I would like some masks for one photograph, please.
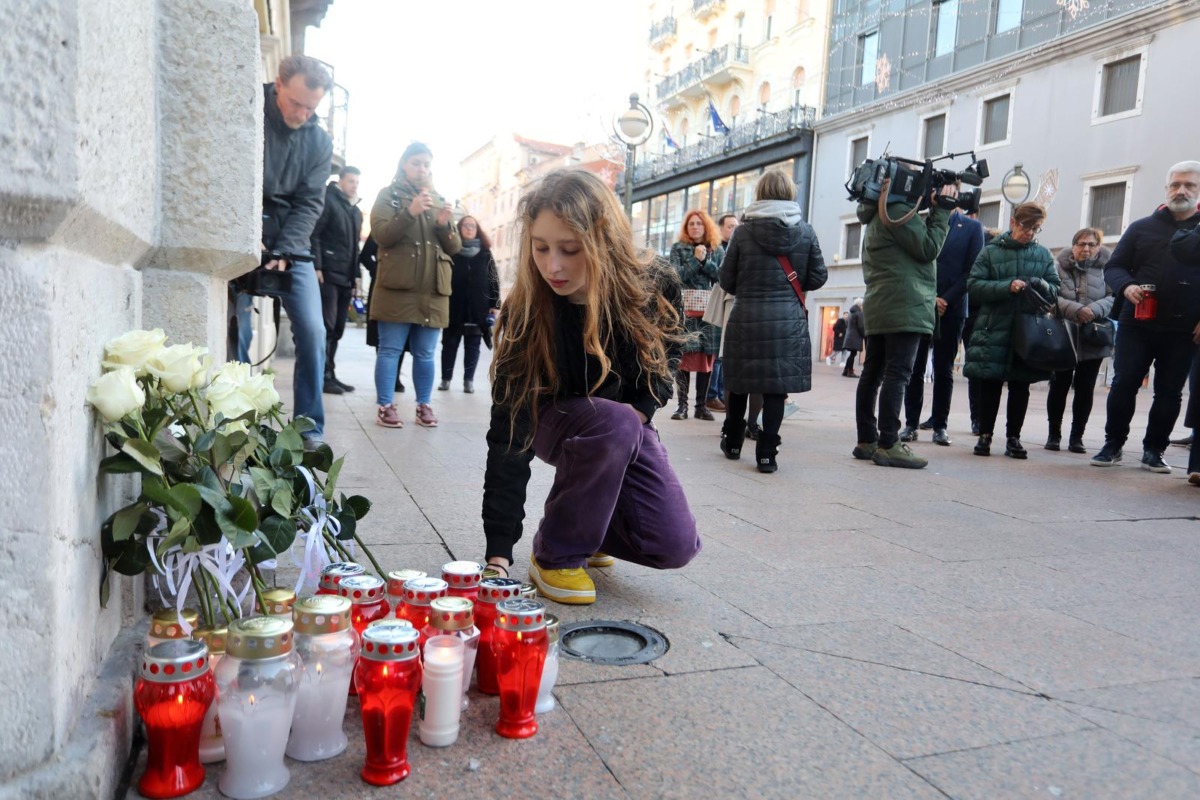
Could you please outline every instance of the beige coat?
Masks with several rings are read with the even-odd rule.
[[[378,245],[378,265],[369,314],[371,319],[383,322],[412,323],[443,329],[449,324],[449,299],[451,292],[452,256],[461,250],[461,242],[455,225],[438,226],[435,222],[436,210],[431,209],[414,218],[408,210],[413,196],[402,193],[395,184],[380,191],[371,213],[371,231]]]

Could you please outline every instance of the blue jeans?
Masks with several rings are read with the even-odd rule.
[[[251,363],[249,351],[252,342],[253,330],[253,316],[252,312],[253,296],[248,294],[239,292],[236,297],[235,312],[237,319],[237,360],[244,363]]]
[[[325,362],[326,336],[319,285],[312,262],[295,262],[289,270],[292,277],[291,290],[280,299],[290,322],[296,354],[293,380],[294,402],[293,414],[311,418],[317,427],[304,436],[320,441],[323,437],[324,413],[322,396]]]
[[[716,357],[713,368],[706,400],[722,400],[724,396],[722,361],[721,357]]]
[[[378,326],[379,341],[375,369],[375,382],[378,404],[382,406],[393,402],[400,357],[407,343],[413,355],[412,371],[418,404],[430,404],[434,378],[434,352],[440,336],[440,328],[427,327],[413,323],[398,323],[379,321]]]
[[[1161,332],[1147,329],[1139,324],[1124,324],[1118,328],[1114,353],[1114,369],[1116,374],[1108,397],[1105,436],[1106,445],[1123,447],[1129,435],[1131,421],[1135,412],[1138,392],[1153,363],[1155,369],[1152,404],[1149,412],[1143,448],[1160,454],[1166,450],[1171,432],[1177,420],[1181,406],[1182,390],[1191,368],[1195,347],[1190,332]]]

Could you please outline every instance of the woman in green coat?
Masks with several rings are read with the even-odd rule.
[[[1013,329],[1016,315],[1023,312],[1023,303],[1017,296],[1027,286],[1035,290],[1048,302],[1055,302],[1060,282],[1053,258],[1047,249],[1034,241],[1046,217],[1046,211],[1036,203],[1024,203],[1014,208],[1009,231],[993,239],[980,254],[971,270],[967,286],[971,301],[980,307],[966,354],[964,376],[978,381],[980,435],[974,450],[976,455],[989,456],[1003,385],[1008,383],[1006,446],[1004,455],[1017,459],[1028,458],[1020,437],[1027,410],[1031,383],[1049,380],[1052,373],[1035,369],[1024,363],[1015,352]]]

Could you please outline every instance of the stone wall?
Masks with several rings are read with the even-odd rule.
[[[105,452],[100,422],[83,400],[88,384],[99,375],[103,342],[133,327],[163,327],[173,341],[202,343],[224,360],[225,279],[256,264],[261,166],[261,87],[257,79],[258,35],[256,15],[245,0],[9,0],[0,44],[0,212],[0,431],[0,542],[0,627],[6,634],[0,653],[0,797],[109,797],[117,783],[133,726],[130,702],[133,635],[117,635],[141,614],[131,583],[115,588],[106,610],[99,607],[99,523],[136,491],[131,478],[97,478],[96,465]]]

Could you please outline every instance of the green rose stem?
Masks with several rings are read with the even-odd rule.
[[[205,616],[205,622],[207,626],[215,627],[216,621],[213,615],[210,596],[205,573],[205,570],[201,567],[195,567],[193,570],[193,580],[202,609]]]
[[[257,563],[251,565],[253,580],[254,590],[256,598],[258,602],[258,607],[264,610],[268,608],[263,595],[263,590],[265,586],[265,582],[262,577]]]

